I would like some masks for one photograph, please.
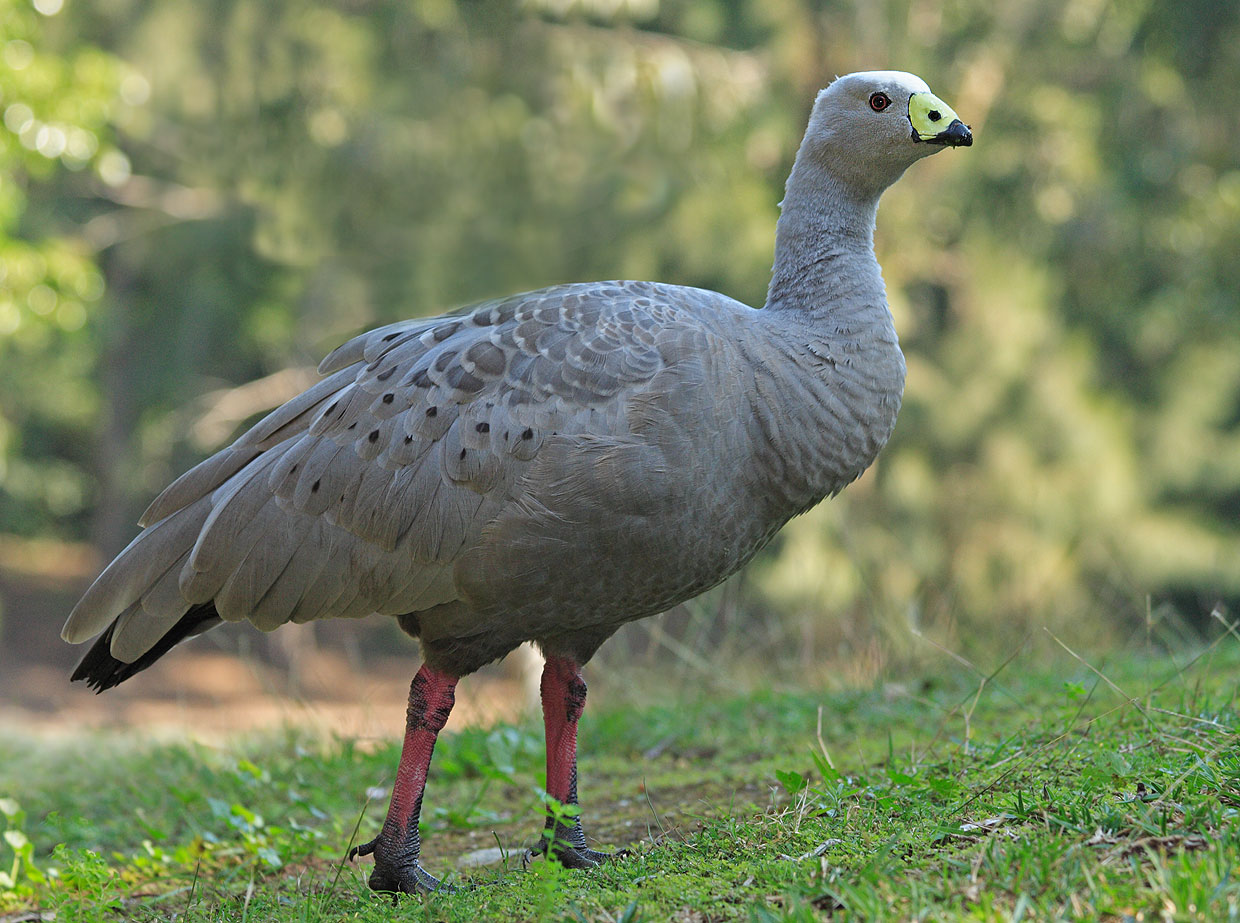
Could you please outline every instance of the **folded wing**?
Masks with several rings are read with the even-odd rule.
[[[193,610],[195,626],[246,619],[268,631],[287,621],[413,612],[456,599],[452,565],[504,506],[519,502],[523,476],[548,441],[569,434],[624,435],[630,426],[629,405],[669,363],[662,344],[688,321],[672,287],[626,282],[560,286],[483,304],[449,315],[389,325],[357,337],[330,354],[319,367],[325,379],[267,416],[232,444],[180,477],[157,497],[140,520],[144,529],[89,588],[63,628],[65,639],[77,643],[106,630],[99,642],[114,659],[132,664],[156,649]]]

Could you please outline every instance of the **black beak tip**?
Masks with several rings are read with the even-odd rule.
[[[943,143],[955,147],[967,147],[973,145],[973,137],[970,128],[957,118],[938,137]]]

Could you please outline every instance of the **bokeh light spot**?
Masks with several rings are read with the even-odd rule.
[[[34,57],[34,49],[30,43],[20,39],[13,39],[4,44],[3,56],[5,63],[14,70],[21,70],[30,65]]]
[[[47,316],[57,307],[58,297],[55,291],[48,285],[41,283],[32,288],[27,296],[27,302],[32,311],[37,314]]]
[[[119,186],[126,182],[131,176],[131,165],[127,156],[119,151],[113,150],[105,153],[100,159],[98,165],[98,173],[104,183],[114,187]]]

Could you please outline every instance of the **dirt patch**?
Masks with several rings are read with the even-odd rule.
[[[734,814],[737,802],[751,799],[757,802],[764,796],[764,787],[756,783],[713,780],[683,785],[651,788],[648,793],[639,775],[631,778],[631,790],[610,796],[590,792],[592,780],[607,788],[614,778],[593,780],[586,774],[582,818],[590,847],[611,853],[621,850],[640,851],[667,841],[682,841],[697,832],[707,820]],[[433,828],[423,841],[425,863],[439,875],[455,870],[467,877],[490,878],[505,860],[507,869],[521,868],[523,852],[537,843],[542,829],[541,814],[527,791],[513,788],[506,790],[502,801],[515,807],[490,823],[466,829],[449,826]],[[471,860],[489,854],[475,868]]]
[[[0,714],[0,726],[40,735],[69,735],[95,729],[140,729],[156,736],[182,736],[214,743],[236,733],[290,726],[308,727],[322,733],[360,739],[393,740],[403,733],[408,686],[418,666],[417,658],[369,658],[363,672],[354,668],[345,655],[327,650],[300,655],[295,683],[286,671],[252,658],[240,658],[226,653],[178,651],[140,675],[99,696],[80,683],[70,683],[63,667],[39,664],[9,668],[4,678],[4,704]],[[495,671],[466,678],[459,688],[448,729],[517,720],[529,705],[523,676]]]

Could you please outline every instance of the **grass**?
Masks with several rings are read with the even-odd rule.
[[[1237,691],[1240,645],[1229,637],[1192,657],[1115,655],[1097,664],[1026,649],[987,675],[967,667],[916,681],[848,692],[771,691],[729,698],[683,698],[674,707],[588,709],[582,731],[583,818],[590,838],[631,853],[592,872],[569,871],[541,859],[524,870],[518,856],[541,830],[542,731],[531,723],[446,734],[436,752],[424,817],[424,860],[431,871],[478,888],[393,902],[366,889],[367,866],[341,863],[348,842],[376,832],[398,754],[397,742],[376,749],[294,733],[240,740],[224,749],[111,734],[58,743],[32,739],[0,741],[0,827],[0,921],[52,910],[56,920],[320,921],[343,920],[785,921],[818,920],[1232,920],[1240,918],[1240,736]],[[488,847],[504,851],[506,863],[461,872],[453,860]]]

